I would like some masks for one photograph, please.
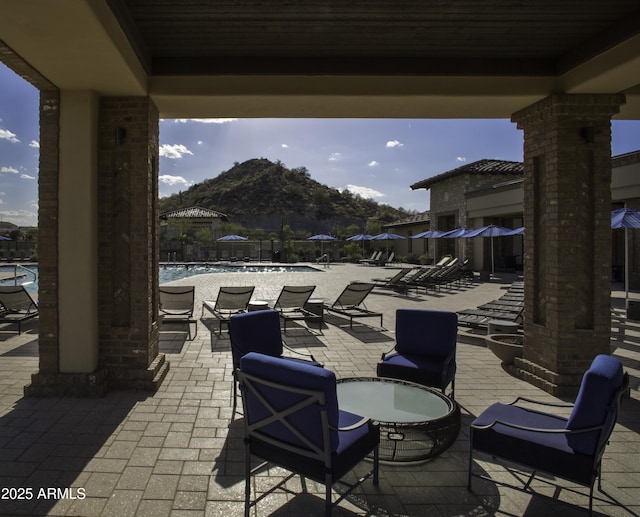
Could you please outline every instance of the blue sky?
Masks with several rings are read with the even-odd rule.
[[[420,211],[429,210],[428,191],[412,191],[409,186],[418,181],[480,159],[491,158],[522,161],[523,134],[508,120],[308,119],[174,119],[160,121],[160,196],[167,196],[230,169],[234,163],[256,158],[279,160],[289,167],[306,167],[312,178],[333,188],[347,189],[391,206]],[[20,225],[37,225],[37,189],[39,140],[38,117],[38,92],[0,63],[0,219]],[[612,152],[614,156],[640,149],[640,121],[613,121]]]

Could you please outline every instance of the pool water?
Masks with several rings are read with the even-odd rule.
[[[291,272],[322,272],[312,266],[268,264],[241,264],[237,265],[229,264],[162,264],[159,271],[159,283],[162,284],[201,274],[224,273],[258,273]],[[38,265],[22,265],[18,266],[6,265],[0,267],[0,285],[14,285],[14,283],[25,286],[26,290],[33,294],[38,294]],[[17,274],[17,280],[13,279]]]

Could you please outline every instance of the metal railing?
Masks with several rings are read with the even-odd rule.
[[[14,285],[18,285],[18,279],[19,277],[18,270],[22,270],[34,276],[32,281],[22,282],[20,285],[27,285],[37,281],[37,272],[27,267],[17,264],[13,264],[14,272]],[[27,277],[26,273],[24,276]]]

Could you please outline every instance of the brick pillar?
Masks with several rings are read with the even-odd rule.
[[[159,263],[158,246],[158,186],[159,114],[153,102],[148,97],[103,97],[100,102],[99,113],[98,185],[99,191],[99,305],[100,365],[108,371],[109,386],[120,388],[155,389],[163,379],[168,367],[163,354],[159,354],[158,313],[157,291]]]
[[[611,197],[611,141],[610,119],[624,102],[624,95],[574,95],[556,94],[514,114],[512,118],[524,132],[525,201],[524,210],[525,235],[524,266],[525,290],[525,342],[523,358],[515,363],[517,374],[554,395],[574,394],[577,390],[583,373],[597,354],[610,353]]]

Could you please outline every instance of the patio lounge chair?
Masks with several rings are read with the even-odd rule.
[[[0,286],[0,323],[15,323],[18,327],[18,333],[21,334],[22,330],[22,322],[23,322],[39,315],[37,300],[36,302],[21,284],[17,286]]]
[[[313,480],[325,485],[325,515],[330,517],[333,507],[372,475],[374,485],[378,485],[378,449],[380,438],[379,427],[369,419],[341,410],[338,406],[335,374],[328,370],[303,363],[251,352],[243,357],[236,375],[240,383],[244,413],[245,477],[245,517],[250,515],[251,507],[296,475]],[[269,490],[259,488],[261,494],[251,502],[252,475],[262,472],[268,463],[287,469],[292,473]],[[373,463],[368,465],[366,474],[359,473],[357,481],[352,484],[340,480],[363,460],[373,451]],[[337,481],[346,487],[336,501],[332,501],[332,487]],[[252,455],[264,461],[252,469]],[[306,486],[305,481],[301,479],[302,488]],[[267,513],[266,509],[256,514]]]
[[[228,323],[229,319],[235,314],[246,312],[252,295],[256,286],[234,286],[230,287],[220,287],[216,301],[203,301],[201,320],[206,308],[219,322],[219,333],[222,332],[223,323]]]
[[[383,318],[383,313],[368,310],[364,304],[364,300],[374,288],[374,284],[358,283],[353,283],[346,286],[342,292],[333,304],[325,306],[327,311],[349,318],[350,328],[352,328],[354,318],[375,317],[380,317],[380,325],[382,328]]]
[[[375,278],[370,281],[375,287],[384,288],[393,288],[404,277],[409,274],[412,268],[401,268],[396,274],[390,277],[386,278]]]
[[[287,322],[297,320],[316,321],[320,332],[322,328],[323,317],[306,309],[305,307],[315,289],[315,286],[283,286],[283,287],[274,305],[274,309],[278,311],[283,322],[283,329],[285,333],[287,329]]]
[[[195,286],[159,286],[159,311],[162,323],[186,323],[188,328],[188,334],[190,340],[194,339],[197,334],[197,320],[193,319]],[[195,332],[192,338],[191,329],[191,323],[195,324]]]
[[[393,350],[383,354],[377,366],[378,377],[386,377],[404,380],[432,387],[440,388],[443,394],[450,383],[452,387],[451,398],[454,399],[455,391],[457,325],[457,317],[455,312],[420,309],[397,309],[396,314],[396,344]]]
[[[601,464],[604,451],[617,420],[621,397],[628,387],[629,379],[618,359],[607,355],[598,355],[584,375],[575,405],[547,404],[520,397],[510,404],[495,403],[486,409],[471,423],[468,480],[468,489],[472,490],[472,477],[478,477],[519,490],[527,491],[538,470],[589,487],[589,513],[592,509],[594,483],[598,479],[598,490],[601,491]],[[473,473],[473,451],[482,452],[494,458],[499,458],[522,465],[534,471],[523,487],[515,486],[495,480],[487,476]],[[572,408],[570,416],[566,418],[521,405],[517,405],[520,401],[536,405]]]

